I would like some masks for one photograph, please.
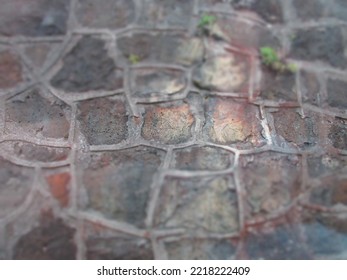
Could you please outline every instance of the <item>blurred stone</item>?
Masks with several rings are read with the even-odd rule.
[[[0,89],[4,89],[13,87],[15,86],[23,80],[22,75],[22,67],[18,57],[8,51],[3,51],[1,52],[0,53]]]

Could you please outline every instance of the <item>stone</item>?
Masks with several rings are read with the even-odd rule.
[[[170,95],[178,92],[183,91],[187,83],[184,72],[180,70],[167,69],[159,68],[140,68],[132,70],[131,75],[131,80],[130,84],[131,94],[137,97],[142,97],[147,96],[153,94]]]
[[[249,89],[250,65],[248,57],[244,55],[230,52],[229,54],[212,57],[209,58],[203,63],[196,68],[193,74],[193,81],[197,87],[204,89],[225,92],[240,92],[247,96]]]
[[[296,109],[288,108],[282,108],[272,113],[274,124],[275,130],[278,136],[295,147],[303,148],[309,148],[316,145],[318,141],[318,131],[317,124],[319,120],[318,116],[313,113],[308,112],[304,118],[298,113]],[[281,139],[278,144],[279,144],[283,141]]]
[[[53,1],[49,0],[12,0],[14,1],[1,0],[0,3],[1,8],[0,15],[0,35],[7,36],[16,36],[21,35],[33,37],[63,35],[67,32],[67,23],[69,14],[70,0],[57,0]]]
[[[76,5],[76,16],[80,24],[83,26],[94,28],[101,28],[116,29],[123,28],[130,24],[134,21],[135,17],[135,6],[133,0],[116,0],[118,1],[110,0],[103,0],[96,2],[92,0],[79,0]]]
[[[107,53],[106,42],[95,37],[89,36],[85,36],[79,40],[77,44],[63,59],[63,65],[62,67],[51,80],[52,86],[65,91],[66,92],[83,92],[97,90],[115,90],[123,87],[123,74],[121,70],[117,68],[114,61]]]
[[[289,101],[297,101],[297,91],[295,78],[295,74],[288,71],[282,73],[280,72],[276,72],[265,67],[262,67],[262,76],[260,86],[258,90],[260,98],[263,98],[267,100],[276,101],[282,101],[280,100]]]
[[[33,89],[15,96],[8,100],[6,103],[5,122],[6,120],[6,132],[10,134],[27,133],[35,137],[41,137],[59,139],[68,139],[70,124],[69,122],[70,108],[63,102],[52,96],[48,99],[42,95],[41,90],[37,89]]]
[[[328,96],[327,101],[329,105],[329,106],[341,109],[347,110],[347,102],[346,98],[347,92],[347,81],[339,80],[330,78],[327,82],[327,88]]]
[[[231,4],[235,9],[240,10],[248,9],[255,12],[261,16],[265,21],[272,23],[282,23],[283,21],[283,15],[282,6],[280,0],[267,0],[259,1],[239,0],[231,0]]]
[[[59,203],[61,207],[67,207],[69,204],[70,199],[69,196],[70,191],[69,188],[69,184],[71,179],[71,175],[67,172],[62,172],[64,173],[60,173],[52,174],[46,177],[46,180],[49,186],[49,189],[52,195]]]
[[[247,201],[246,209],[247,211],[246,215],[248,219],[257,218],[263,218],[269,215],[274,215],[289,206],[299,194],[301,181],[301,171],[302,165],[300,156],[290,155],[273,152],[264,152],[260,154],[240,156],[240,181],[246,192],[245,196]]]
[[[324,154],[322,155],[311,155],[307,157],[307,161],[308,171],[309,175],[313,178],[315,178],[333,174],[343,174],[347,173],[347,156],[337,155]]]
[[[202,147],[198,146],[193,146],[187,148],[179,149],[175,149],[172,164],[172,166],[177,169],[184,170],[192,170],[190,171],[205,170],[214,171],[226,169],[231,166],[231,162],[234,158],[233,154],[225,150],[213,147],[206,146]]]
[[[193,12],[193,1],[177,0],[168,0],[164,1],[158,0],[145,0],[141,3],[143,8],[138,21],[138,25],[150,28],[165,27],[188,28],[190,23],[191,16]]]
[[[161,150],[144,146],[143,146],[116,151],[92,153],[86,155],[82,155],[78,163],[78,184],[82,186],[79,198],[79,207],[83,210],[91,209],[97,212],[107,219],[114,219],[140,227],[144,227],[144,220],[146,217],[147,206],[150,195],[151,186],[154,174],[156,173],[164,157],[165,153]]]
[[[66,160],[69,155],[70,149],[68,148],[48,147],[34,144],[25,142],[13,141],[8,142],[0,143],[0,147],[4,149],[8,154],[27,161],[35,163],[40,163],[57,162],[61,161]]]
[[[127,138],[128,134],[128,126],[127,128],[128,114],[124,103],[121,99],[99,98],[87,100],[78,103],[78,107],[77,120],[79,121],[82,134],[86,137],[87,141],[90,145],[103,145],[118,144]]]
[[[328,135],[328,139],[334,148],[338,149],[347,150],[347,120],[343,119],[335,118],[330,122]]]
[[[162,187],[155,215],[155,224],[161,228],[184,228],[193,233],[199,231],[203,231],[211,233],[234,233],[239,229],[238,218],[238,208],[236,191],[232,189],[234,186],[229,177],[216,176],[212,177],[185,179],[181,179],[170,177],[166,177]]]
[[[245,147],[258,146],[264,143],[260,135],[261,129],[258,117],[258,111],[257,107],[241,100],[239,101],[233,98],[214,98],[210,97],[205,106],[205,117],[206,121],[203,129],[207,139],[219,144],[228,145],[236,144],[236,145]]]
[[[34,172],[32,168],[20,167],[8,161],[0,156],[0,220],[6,217],[23,205],[26,198],[30,193],[34,177]]]
[[[15,86],[19,83],[23,81],[22,72],[22,68],[21,63],[18,57],[10,52],[8,51],[4,51],[0,52],[0,89],[5,89],[10,88]]]
[[[294,35],[292,42],[291,57],[308,61],[320,61],[324,63],[329,64],[334,67],[345,68],[347,64],[347,58],[345,52],[345,46],[343,34],[343,30],[338,27],[314,27],[307,30],[298,30]]]
[[[318,105],[320,104],[321,96],[320,97],[321,90],[321,86],[319,81],[319,77],[314,73],[306,71],[302,71],[300,74],[300,78],[302,101],[314,105]]]
[[[129,58],[132,54],[139,58],[139,62],[150,62],[167,63],[178,64],[186,66],[189,66],[200,61],[202,61],[204,53],[204,46],[201,38],[197,37],[189,37],[173,32],[160,32],[153,35],[141,32],[136,32],[128,35],[120,36],[117,40],[117,45],[120,53],[120,57],[127,63],[129,64]]]
[[[194,122],[194,118],[191,112],[188,104],[178,105],[173,104],[171,107],[170,104],[167,106],[158,106],[150,105],[146,107],[144,115],[144,122],[141,133],[143,138],[147,140],[153,141],[157,141],[166,144],[176,144],[183,143],[187,141],[191,138],[191,130]]]
[[[28,59],[33,65],[41,70],[45,65],[45,64],[49,58],[50,58],[54,51],[58,50],[58,49],[60,45],[59,43],[52,43],[37,42],[26,45],[24,51]]]
[[[263,230],[256,233],[251,232],[246,236],[245,245],[246,251],[249,259],[283,260],[296,260],[311,259],[309,252],[305,247],[301,238],[299,228],[297,225],[287,226],[283,225],[276,228],[269,230]]]
[[[226,239],[217,240],[213,239],[183,239],[183,240],[167,242],[165,243],[165,247],[168,253],[169,259],[174,260],[231,260],[235,259],[236,251],[236,244],[230,240]]]
[[[77,248],[74,242],[75,229],[67,225],[59,218],[51,219],[46,218],[41,221],[39,226],[33,228],[19,239],[14,248],[14,259],[31,260],[69,260],[76,259]]]

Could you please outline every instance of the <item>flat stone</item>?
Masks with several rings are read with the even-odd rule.
[[[226,92],[240,92],[246,95],[248,94],[249,87],[250,65],[248,57],[244,55],[230,52],[228,55],[217,56],[208,58],[205,62],[196,68],[193,74],[193,81],[197,87],[204,89]]]
[[[15,36],[20,35],[37,37],[38,36],[45,36],[64,35],[67,30],[67,23],[69,12],[70,0],[57,0],[53,1],[49,0],[12,0],[14,1],[1,0],[0,3],[1,8],[0,15],[0,35],[9,36]]]
[[[74,242],[75,229],[67,225],[60,219],[50,219],[46,218],[41,221],[39,226],[32,229],[20,238],[16,244],[14,250],[14,259],[31,260],[67,260],[76,259],[77,248]]]
[[[256,233],[251,233],[246,237],[245,244],[246,251],[249,259],[283,260],[296,260],[311,259],[309,252],[305,247],[301,239],[299,227],[295,225],[289,226],[291,225],[285,226],[281,226],[268,230],[262,230],[262,231],[258,229]]]
[[[347,6],[345,1],[341,0],[335,0],[327,2],[323,0],[309,0],[304,3],[299,0],[294,0],[293,4],[296,10],[298,17],[303,20],[312,19],[331,18],[335,18],[343,20],[347,20],[347,15],[346,17],[347,10]]]
[[[9,154],[21,159],[35,163],[37,162],[41,163],[65,161],[69,155],[70,149],[68,148],[48,147],[34,144],[25,142],[12,141],[10,142],[5,142],[0,144],[0,147],[6,151]]]
[[[237,196],[235,191],[230,188],[235,186],[233,186],[230,178],[218,176],[211,178],[204,178],[182,179],[167,177],[163,184],[155,216],[155,224],[162,228],[185,228],[190,231],[195,232],[200,230],[212,233],[233,233],[239,229],[238,218],[238,213]]]
[[[302,165],[300,157],[295,155],[289,155],[273,152],[264,152],[260,154],[240,156],[240,181],[246,190],[247,208],[247,217],[252,218],[262,218],[268,215],[273,215],[290,205],[299,194],[301,181],[301,169]]]
[[[328,130],[329,128],[328,138],[333,147],[337,148],[338,149],[342,149],[347,150],[347,120],[335,118],[331,121]]]
[[[320,61],[338,68],[345,68],[347,64],[347,58],[345,52],[345,46],[343,33],[343,29],[339,27],[316,27],[306,30],[299,30],[295,33],[292,41],[292,45],[291,56],[295,58],[304,60],[309,61]]]
[[[319,105],[321,97],[320,98],[321,86],[319,80],[319,79],[315,73],[310,72],[306,71],[302,71],[300,74],[301,93],[303,101],[313,105]]]
[[[92,0],[79,0],[76,5],[76,16],[80,24],[87,27],[96,28],[105,28],[114,29],[123,28],[133,22],[135,18],[135,6],[133,0],[120,0],[116,1],[110,0],[102,0],[97,2]]]
[[[347,173],[347,156],[323,154],[324,155],[312,155],[308,156],[307,160],[308,172],[311,177],[314,178],[325,176],[333,173],[336,174],[343,174]]]
[[[168,253],[169,259],[174,260],[230,260],[235,259],[236,249],[236,245],[230,240],[224,239],[220,240],[208,239],[184,239],[177,241],[173,241],[165,243],[165,247]]]
[[[347,89],[346,91],[347,85],[347,81],[346,81],[335,79],[330,78],[327,82],[327,88],[328,96],[327,100],[328,104],[332,107],[334,107],[347,110],[347,102],[346,97]]]
[[[204,46],[201,38],[183,36],[174,32],[160,32],[155,35],[139,32],[133,34],[122,36],[117,39],[117,45],[122,59],[129,64],[129,58],[132,54],[139,58],[139,62],[148,62],[171,63],[189,66],[200,61],[202,61],[204,53]]]
[[[272,23],[282,23],[283,21],[283,15],[282,6],[280,0],[266,0],[260,1],[238,0],[231,0],[231,4],[235,9],[239,10],[243,10],[245,9],[253,11],[260,15],[265,21]]]
[[[90,209],[98,212],[106,218],[128,223],[140,227],[144,227],[144,220],[146,217],[147,206],[149,198],[153,177],[161,163],[165,154],[163,151],[148,147],[142,146],[118,151],[94,153],[82,156],[78,164],[79,184],[83,186],[83,191],[81,190],[79,206],[82,210],[86,210]]]
[[[67,139],[69,134],[69,129],[70,125],[69,122],[70,108],[63,102],[52,96],[48,99],[42,95],[38,89],[33,89],[18,95],[10,99],[6,103],[6,132],[12,134],[20,134],[24,132],[36,137],[40,137],[53,138],[57,139],[62,138]]]
[[[228,168],[231,164],[231,162],[234,158],[233,154],[225,150],[213,147],[206,146],[202,147],[198,146],[193,146],[188,148],[178,149],[174,150],[174,155],[172,165],[174,168],[184,170],[190,170],[194,171],[199,170],[208,170],[212,171],[221,170]]]
[[[61,172],[63,173],[58,173],[49,175],[45,178],[49,186],[49,189],[52,195],[59,203],[61,207],[66,207],[69,205],[70,199],[69,195],[70,193],[70,187],[69,182],[70,184],[71,177],[70,173],[66,172]]]
[[[175,105],[166,107],[162,106],[157,106],[151,105],[146,107],[144,115],[144,123],[142,129],[142,137],[147,140],[158,141],[165,144],[175,144],[182,143],[188,141],[191,137],[191,129],[194,122],[194,118],[187,103],[182,105]]]
[[[303,149],[311,147],[316,145],[318,141],[318,132],[317,123],[319,120],[318,116],[313,113],[307,113],[303,119],[296,109],[290,108],[281,108],[277,111],[272,113],[274,121],[274,125],[277,135],[283,139],[287,142],[295,146]]]
[[[131,94],[137,97],[141,97],[146,96],[153,94],[158,94],[167,95],[176,93],[180,91],[183,91],[186,86],[186,82],[185,73],[180,70],[167,69],[159,68],[140,68],[132,70],[132,73],[130,86],[131,90]]]
[[[79,122],[81,131],[90,145],[97,145],[116,144],[126,139],[128,135],[128,128],[127,126],[128,116],[124,102],[120,99],[100,98],[93,99],[78,102],[78,108],[77,119]]]
[[[267,68],[263,67],[262,72],[262,76],[260,86],[258,90],[260,92],[259,96],[267,100],[276,101],[284,100],[285,101],[297,101],[297,91],[295,78],[295,74],[288,71],[283,73],[273,71]]]
[[[3,51],[1,52],[0,53],[0,89],[5,89],[10,88],[15,86],[19,83],[23,81],[22,72],[22,68],[21,63],[18,57],[9,51]]]
[[[0,158],[0,219],[4,218],[9,215],[16,210],[23,204],[31,189],[33,181],[34,173],[33,169],[29,168],[21,167],[10,162],[1,157]]]
[[[205,115],[206,123],[205,121],[204,131],[208,139],[216,143],[226,145],[236,144],[243,147],[250,146],[257,146],[262,144],[264,139],[261,138],[260,133],[261,129],[258,117],[258,111],[257,107],[246,102],[242,101],[236,101],[236,99],[230,98],[211,98],[208,99],[205,108]]]
[[[180,28],[188,28],[193,11],[193,1],[175,0],[168,0],[164,1],[158,0],[143,0],[142,3],[143,8],[139,18],[138,23],[141,26],[153,28],[161,27]]]
[[[107,54],[106,45],[105,41],[91,36],[84,36],[77,44],[63,59],[63,65],[56,75],[52,78],[51,82],[52,86],[67,92],[83,92],[95,90],[115,90],[123,87],[123,79],[122,71],[116,67],[114,60]]]

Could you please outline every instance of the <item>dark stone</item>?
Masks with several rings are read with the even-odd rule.
[[[347,93],[347,82],[345,81],[337,80],[333,79],[329,79],[327,83],[328,99],[328,103],[330,106],[339,108],[343,109],[347,109],[347,97],[346,99]]]
[[[0,3],[1,8],[0,13],[0,35],[11,36],[21,35],[28,36],[47,36],[62,35],[66,33],[67,27],[67,23],[69,12],[70,0],[13,0],[9,1],[5,0],[1,0]]]
[[[312,155],[307,158],[308,171],[310,176],[314,178],[317,177],[325,176],[325,175],[333,173],[338,174],[342,174],[347,173],[347,156],[338,155],[340,156],[332,155],[322,155],[324,156],[316,155]]]
[[[90,36],[86,36],[81,39],[68,55],[63,59],[64,63],[62,69],[55,75],[51,81],[51,84],[55,87],[69,92],[82,92],[94,90],[113,90],[118,89],[123,86],[123,79],[120,70],[117,69],[114,61],[107,54],[106,46],[104,41]]]
[[[34,228],[20,238],[16,244],[14,250],[14,259],[31,260],[71,260],[76,258],[76,246],[74,243],[74,238],[75,230],[67,225],[60,219],[44,219],[40,224],[40,226]]]
[[[10,88],[15,86],[22,81],[22,67],[20,62],[17,56],[13,55],[11,52],[7,51],[2,51],[4,52],[0,52],[0,88]]]
[[[279,23],[283,22],[283,15],[281,3],[279,0],[263,0],[259,1],[239,0],[232,0],[231,3],[234,8],[239,9],[249,9],[259,14],[264,20],[269,22],[272,23]]]
[[[151,245],[148,241],[137,238],[113,238],[91,237],[86,241],[87,253],[87,259],[94,260],[153,260],[154,256]]]
[[[325,177],[325,178],[321,179],[320,186],[316,188],[312,189],[310,196],[310,203],[316,204],[328,207],[332,207],[339,204],[347,206],[347,180],[339,179],[335,176]]]
[[[315,105],[319,105],[320,101],[320,93],[321,89],[318,77],[315,73],[308,72],[303,70],[300,74],[300,79],[302,95],[303,101],[308,102]]]
[[[336,118],[330,128],[329,131],[328,137],[332,143],[333,146],[338,149],[347,149],[347,120],[341,119]]]
[[[78,105],[78,111],[77,118],[80,122],[81,130],[84,135],[87,139],[88,143],[92,145],[97,145],[116,144],[126,139],[128,132],[127,124],[128,118],[125,106],[123,102],[119,100],[114,100],[107,98],[98,98],[80,102]]]
[[[343,68],[346,67],[347,63],[345,52],[344,41],[342,31],[339,27],[319,27],[306,30],[299,30],[295,35],[292,42],[292,49],[291,53],[292,57],[305,60],[319,60],[329,64],[335,67]]]

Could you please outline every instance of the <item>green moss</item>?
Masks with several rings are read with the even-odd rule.
[[[284,61],[284,60],[280,59],[278,54],[277,53],[273,48],[269,47],[261,47],[259,51],[260,53],[261,60],[264,65],[277,72],[284,72],[288,71],[294,74],[297,70],[297,66],[296,65],[291,63],[289,64]]]
[[[140,62],[140,60],[139,56],[134,54],[130,54],[128,58],[128,59],[131,64],[136,64]]]
[[[205,14],[201,16],[198,24],[198,27],[202,28],[210,26],[216,22],[216,17],[212,15]]]

